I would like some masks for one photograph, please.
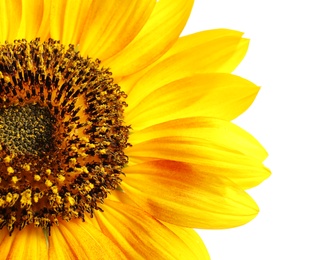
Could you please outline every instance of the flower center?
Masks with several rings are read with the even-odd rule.
[[[68,48],[50,38],[46,43],[36,39],[28,43],[26,39],[0,45],[0,228],[7,227],[11,235],[15,228],[21,229],[30,224],[47,229],[62,219],[68,221],[74,218],[84,219],[87,213],[92,217],[95,210],[101,210],[100,205],[110,192],[120,185],[122,170],[129,160],[123,151],[127,146],[129,127],[123,124],[123,114],[126,96],[114,82],[110,71],[99,67],[99,61],[81,57],[71,44]]]
[[[0,141],[11,153],[36,155],[49,150],[52,148],[52,137],[54,120],[48,108],[32,104],[21,106],[13,106],[6,108],[0,108]]]

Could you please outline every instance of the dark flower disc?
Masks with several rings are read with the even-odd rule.
[[[120,185],[123,166],[129,162],[124,150],[128,145],[129,126],[124,125],[123,116],[126,95],[113,80],[111,72],[99,66],[100,61],[81,57],[72,44],[67,47],[51,39],[44,43],[36,39],[30,42],[20,40],[0,46],[0,212],[0,228],[6,226],[11,234],[14,228],[21,229],[30,224],[44,228],[49,228],[54,224],[58,224],[58,218],[68,221],[74,218],[84,219],[85,213],[93,214],[94,210],[101,210],[100,205],[110,192]]]

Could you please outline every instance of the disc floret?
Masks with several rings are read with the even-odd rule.
[[[126,95],[113,80],[111,72],[104,68],[100,68],[100,61],[81,57],[72,44],[66,47],[57,41],[49,39],[46,43],[36,39],[30,42],[20,40],[0,46],[0,212],[0,227],[8,226],[10,233],[16,228],[21,229],[30,224],[47,229],[58,222],[59,218],[68,221],[74,218],[84,219],[86,213],[93,215],[94,210],[101,210],[100,205],[110,192],[120,185],[123,166],[129,161],[123,150],[128,146],[129,127],[123,124],[123,115]]]

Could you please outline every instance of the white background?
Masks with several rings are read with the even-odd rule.
[[[245,37],[250,38],[251,42],[247,55],[235,73],[254,82],[262,88],[254,103],[248,111],[235,121],[239,125],[254,135],[268,149],[269,157],[265,163],[272,171],[272,176],[265,182],[249,191],[261,208],[258,217],[247,225],[229,230],[205,231],[200,232],[213,259],[234,260],[245,259],[254,260],[296,259],[333,260],[333,180],[332,176],[333,152],[333,94],[331,90],[333,86],[333,10],[333,1],[282,0],[278,1],[262,0],[196,0],[192,15],[183,34],[220,27],[239,30],[245,32]]]

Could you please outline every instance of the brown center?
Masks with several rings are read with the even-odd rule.
[[[22,106],[13,106],[6,108],[0,108],[0,141],[10,152],[20,154],[28,154],[37,155],[48,151],[53,147],[52,138],[54,123],[55,121],[47,107],[42,107],[35,104],[30,104]]]
[[[123,167],[129,162],[124,150],[128,145],[129,126],[124,125],[123,116],[126,95],[113,80],[111,73],[106,69],[99,67],[99,61],[81,57],[71,44],[68,48],[50,38],[47,42],[41,42],[37,39],[30,42],[23,40],[0,45],[0,228],[6,226],[11,234],[15,228],[21,229],[30,224],[47,229],[54,224],[58,225],[60,219],[68,221],[74,218],[84,219],[87,213],[92,217],[95,210],[101,210],[100,206],[109,193],[120,185]]]

